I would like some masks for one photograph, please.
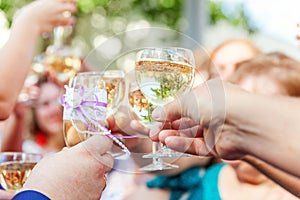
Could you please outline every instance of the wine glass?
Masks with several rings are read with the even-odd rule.
[[[51,78],[52,78],[57,82],[62,85],[66,84],[70,78],[74,76],[81,70],[82,64],[81,55],[81,51],[77,48],[69,46],[64,43],[65,33],[67,28],[62,26],[57,26],[59,27],[55,27],[53,32],[54,36],[53,40],[53,44],[48,46],[45,53],[44,62],[47,67],[47,72]]]
[[[19,152],[1,152],[0,155],[0,169],[1,173],[0,176],[1,186],[6,190],[16,193],[22,189],[23,185],[27,179],[36,163],[41,160],[43,156],[40,154],[27,153]]]
[[[177,47],[168,47],[166,48],[145,48],[137,53],[135,70],[136,80],[142,93],[147,97],[147,99],[156,106],[162,106],[174,100],[179,96],[182,95],[191,88],[194,79],[195,63],[192,51],[188,49]],[[190,155],[174,151],[165,146],[164,146],[159,150],[151,154],[145,155],[144,158],[172,158],[188,156]]]
[[[107,94],[113,89],[117,94],[118,85],[114,85],[114,87],[109,87],[109,92],[104,77],[105,73],[99,72],[83,72],[78,74],[70,80],[69,87],[66,87],[66,93],[63,102],[64,109],[63,122],[63,130],[65,141],[67,146],[73,146],[95,134],[99,134],[106,135],[112,139],[116,144],[122,148],[122,151],[116,152],[114,148],[110,152],[114,157],[118,157],[124,154],[124,151],[128,156],[129,152],[125,146],[118,138],[111,134],[109,130],[106,128],[107,108],[113,108],[113,106],[107,104],[114,103],[113,99],[109,100]],[[110,93],[118,97],[121,95],[116,95],[113,93]]]
[[[63,132],[66,145],[70,147],[75,145],[86,139],[94,134],[104,134],[109,131],[105,127],[106,114],[107,96],[104,79],[102,81],[102,75],[90,73],[79,73],[78,75],[73,77],[69,82],[69,87],[66,87],[66,92],[64,96],[63,103],[64,108],[63,117]]]
[[[125,78],[124,80],[125,75],[123,70],[113,69],[115,70],[106,70],[102,72],[94,72],[92,73],[97,73],[101,76],[102,74],[102,78],[105,82],[107,94],[107,118],[115,113],[119,107],[124,97],[125,91]],[[124,150],[120,150],[117,145],[113,145],[113,146],[110,151],[110,152],[115,158],[122,159],[122,158],[126,159],[126,151],[124,155]],[[121,134],[120,136],[119,134],[118,138],[122,138]]]
[[[18,102],[27,105],[32,105],[33,102],[36,95],[30,94],[30,89],[37,84],[40,78],[44,73],[45,71],[45,67],[43,63],[44,54],[40,54],[35,56],[31,65],[31,67],[27,75],[22,89],[18,97]]]
[[[108,97],[107,108],[107,117],[114,114],[118,108],[124,97],[125,91],[125,82],[124,78],[125,76],[123,71],[121,70],[107,70],[103,72],[98,72],[102,75],[106,85],[106,89]]]
[[[128,99],[131,110],[136,120],[144,126],[148,128],[152,128],[150,127],[156,124],[156,123],[151,116],[152,112],[155,108],[155,105],[148,100],[141,91],[136,82],[130,82],[129,85]],[[171,169],[178,168],[176,167],[178,166],[163,162],[160,157],[153,157],[152,159],[152,163],[148,165],[144,166],[139,169],[142,171],[153,171]],[[153,153],[157,151],[160,146],[160,143],[154,142],[152,142],[152,149]]]

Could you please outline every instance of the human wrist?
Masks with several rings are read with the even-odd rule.
[[[253,104],[251,97],[248,96],[248,92],[245,91],[232,84],[224,84],[225,96],[225,103],[226,121],[225,123],[229,125],[232,129],[229,134],[229,137],[231,137],[235,147],[241,153],[241,157],[247,154],[249,151],[248,147],[250,142],[249,137],[254,133],[248,130],[252,129],[248,125],[247,121],[251,115],[247,114],[247,109],[252,107],[248,104]]]
[[[38,7],[40,3],[45,3],[43,2],[37,1],[23,7],[22,9],[18,11],[14,17],[12,27],[12,29],[17,29],[16,32],[20,32],[24,34],[26,34],[26,36],[30,38],[29,34],[34,37],[38,37],[42,34],[41,25],[42,27],[42,22],[40,22],[40,21],[42,17],[42,12],[40,8]]]
[[[31,35],[31,36],[36,38],[36,37],[40,36],[41,32],[41,31],[38,25],[35,20],[31,17],[27,10],[23,11],[20,11],[20,12],[16,18],[15,17],[12,26],[12,31],[19,32],[23,33],[21,34]]]

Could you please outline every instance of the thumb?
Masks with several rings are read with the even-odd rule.
[[[199,109],[199,102],[196,102],[200,99],[196,96],[195,90],[192,90],[184,94],[170,103],[162,107],[156,107],[152,113],[152,118],[157,121],[162,122],[171,122],[179,119],[185,117],[187,117],[196,122],[199,122],[199,116],[200,118]]]
[[[183,117],[187,117],[195,122],[195,124],[201,125],[204,127],[208,127],[211,121],[215,124],[216,122],[223,121],[225,116],[225,96],[223,84],[222,80],[216,79],[212,79],[194,88],[187,93],[170,103],[162,107],[158,107],[153,111],[152,115],[153,119],[161,122],[168,121],[168,122],[177,120]]]
[[[152,117],[154,120],[162,122],[167,121],[173,121],[178,119],[181,118],[181,113],[180,102],[177,100],[176,100],[162,107],[159,106],[154,109],[152,113]]]

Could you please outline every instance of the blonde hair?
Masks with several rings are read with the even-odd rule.
[[[233,83],[238,83],[247,77],[252,76],[265,76],[269,77],[276,82],[285,90],[287,95],[291,96],[300,97],[300,62],[280,52],[271,52],[273,53],[261,54],[253,58],[246,61],[240,63],[236,65],[236,70],[228,80]]]

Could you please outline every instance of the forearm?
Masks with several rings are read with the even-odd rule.
[[[33,57],[35,53],[35,49],[38,36],[38,31],[33,29],[35,27],[26,27],[26,20],[19,20],[13,25],[10,37],[5,46],[1,49],[0,54],[0,61],[1,59],[0,70],[1,77],[0,82],[0,119],[4,119],[8,117],[12,110],[19,93],[22,87],[27,74],[31,65]]]
[[[252,156],[246,156],[242,159],[247,162],[256,168],[268,177],[281,186],[293,194],[298,197],[300,197],[300,186],[299,188],[300,183],[300,179],[294,176],[284,172],[270,165],[263,161]]]
[[[0,126],[0,131],[2,134],[2,138],[1,151],[22,151],[23,135],[25,119],[18,119],[13,113],[6,121],[0,122],[2,123]]]
[[[226,91],[226,111],[227,113],[226,122],[236,127],[242,132],[243,142],[242,146],[244,147],[246,152],[276,166],[281,169],[300,177],[300,169],[299,171],[300,162],[299,158],[300,152],[300,147],[298,143],[300,140],[300,117],[296,114],[300,112],[300,100],[283,97],[270,97],[252,94],[236,90],[229,91]]]

